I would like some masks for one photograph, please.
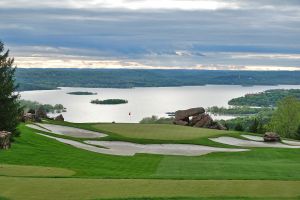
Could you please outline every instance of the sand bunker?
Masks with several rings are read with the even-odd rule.
[[[27,124],[26,126],[30,128],[31,128],[42,131],[47,132],[51,132],[51,130],[46,129],[42,127],[32,124]]]
[[[264,141],[263,137],[258,136],[246,135],[241,135],[244,137],[251,140],[263,142]],[[284,143],[290,145],[296,146],[300,146],[300,141],[284,140],[281,141]]]
[[[300,146],[293,146],[285,144],[279,143],[268,143],[260,141],[246,140],[236,138],[232,137],[222,136],[223,137],[214,138],[210,138],[212,141],[220,143],[225,144],[236,146],[247,147],[265,147],[282,148],[300,148]],[[257,140],[256,136],[252,136],[248,139],[252,138]]]
[[[133,156],[137,153],[139,153],[169,155],[194,156],[198,156],[203,155],[214,152],[234,152],[249,151],[246,149],[235,149],[217,148],[205,146],[198,145],[176,144],[153,144],[145,145],[126,142],[110,141],[86,141],[87,144],[82,143],[72,140],[59,138],[47,135],[40,133],[36,133],[46,137],[51,138],[63,143],[82,149],[98,153],[104,154],[124,156]],[[92,146],[94,145],[101,146],[101,147]],[[93,145],[88,145],[92,143]]]
[[[98,138],[107,136],[106,134],[90,131],[82,129],[64,126],[48,124],[42,124],[38,123],[37,125],[29,124],[27,125],[28,127],[43,131],[48,132],[49,132],[60,135],[64,135],[73,137],[78,138]]]
[[[125,155],[134,155],[137,153],[153,154],[170,155],[196,156],[203,155],[213,152],[236,152],[247,151],[247,149],[237,149],[219,148],[199,145],[179,144],[140,144],[127,142],[115,141],[85,141],[85,143],[104,147],[110,150],[113,154],[120,155],[120,154]]]

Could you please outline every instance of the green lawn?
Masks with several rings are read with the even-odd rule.
[[[0,164],[0,176],[27,176],[50,177],[71,176],[75,174],[75,172],[73,171],[61,168],[48,167],[30,166],[10,165]]]
[[[165,124],[116,124],[108,123],[106,124],[97,124],[92,126],[98,130],[103,130],[104,132],[108,132],[115,133],[123,137],[139,139],[163,140],[192,140],[202,138],[212,137],[229,133],[226,131],[217,130],[209,129],[202,129],[190,127]]]
[[[133,198],[150,197],[154,198],[163,197],[242,197],[262,198],[265,197],[272,198],[276,197],[289,198],[296,198],[300,196],[300,181],[247,181],[225,180],[221,181],[207,180],[147,180],[141,179],[137,180],[133,179],[83,179],[79,178],[73,179],[58,178],[60,179],[42,178],[26,178],[0,177],[0,182],[5,183],[1,185],[1,195],[10,199],[20,200],[27,199],[25,200],[41,199],[45,200],[62,199],[82,200],[89,199],[114,198]]]
[[[22,124],[20,128],[21,136],[16,139],[11,149],[6,151],[0,151],[0,197],[11,199],[21,199],[25,196],[29,199],[108,199],[136,198],[142,200],[154,198],[150,200],[178,200],[174,197],[185,197],[189,200],[193,200],[197,197],[216,199],[231,197],[227,199],[263,199],[267,197],[271,199],[300,199],[300,149],[252,148],[250,152],[227,153],[214,153],[198,157],[170,156],[140,154],[132,157],[104,155],[83,150],[64,144],[52,139],[35,134],[33,130]],[[164,141],[169,142],[187,142],[196,143],[205,141],[209,137],[226,134],[226,132],[220,132],[213,130],[206,132],[207,129],[196,129],[185,127],[177,130],[177,126],[145,125],[115,124],[69,124],[91,130],[100,130],[109,134],[109,139],[116,138],[120,140],[124,138],[147,143]],[[171,137],[172,130],[177,134],[176,139]],[[227,133],[238,137],[239,133]],[[151,126],[153,130],[153,136],[151,136]]]

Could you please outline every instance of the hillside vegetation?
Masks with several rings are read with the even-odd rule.
[[[16,79],[20,86],[19,90],[35,90],[54,89],[58,87],[87,87],[98,88],[102,87],[117,88],[148,87],[184,86],[192,86],[210,84],[239,85],[243,85],[247,86],[251,85],[255,85],[300,84],[300,72],[276,71],[261,72],[241,71],[226,71],[190,70],[168,70],[118,69],[17,69],[16,74]]]
[[[228,102],[229,105],[240,106],[254,106],[263,107],[276,106],[277,102],[285,98],[286,97],[292,96],[297,98],[300,99],[300,89],[291,89],[287,90],[283,89],[275,89],[273,90],[267,90],[263,92],[259,93],[251,94],[246,94],[245,96],[236,98],[233,99]]]

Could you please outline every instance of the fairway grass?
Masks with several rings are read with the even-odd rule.
[[[107,198],[120,198],[163,197],[167,198],[172,197],[233,197],[276,198],[296,198],[300,196],[300,181],[247,181],[225,180],[221,181],[205,180],[143,180],[121,179],[117,180],[105,179],[83,179],[61,178],[57,179],[51,178],[24,178],[0,177],[1,187],[0,195],[7,198],[17,200],[32,200],[41,199],[45,200],[62,199],[83,200]]]
[[[67,176],[71,176],[75,174],[75,172],[70,170],[60,168],[48,167],[30,166],[10,165],[6,165],[0,164],[0,176],[30,176],[47,177],[51,176],[52,177],[58,177],[63,176],[63,177]]]

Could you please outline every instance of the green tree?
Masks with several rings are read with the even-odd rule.
[[[255,118],[252,123],[250,127],[249,126],[249,131],[253,133],[257,133],[258,132],[259,120],[258,122],[257,118]]]
[[[297,130],[297,137],[300,138],[300,123]]]
[[[12,132],[15,136],[17,133],[17,128],[21,114],[22,110],[18,102],[19,94],[15,93],[17,87],[15,84],[15,78],[14,76],[16,68],[13,63],[14,63],[14,59],[9,57],[9,50],[5,51],[4,49],[4,45],[0,40],[0,131],[2,130]]]
[[[270,125],[269,127],[274,131],[281,135],[281,136],[291,138],[297,138],[298,136],[297,132],[300,124],[300,102],[297,98],[293,97],[286,97],[278,103],[278,107],[276,111],[274,113],[271,120]]]
[[[237,123],[234,129],[237,131],[244,131],[244,128],[242,124],[241,123]]]
[[[266,130],[267,132],[266,128],[262,122],[260,121],[258,125],[257,132],[259,134],[265,134]]]

